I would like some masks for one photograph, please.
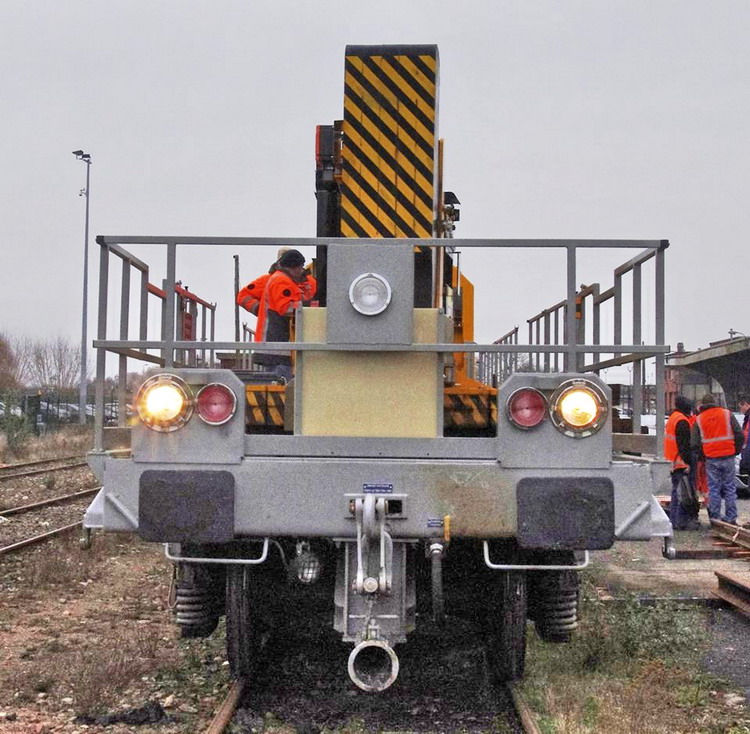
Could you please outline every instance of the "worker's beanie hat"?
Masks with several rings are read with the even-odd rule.
[[[280,260],[280,259],[284,253],[291,251],[292,248],[286,247],[281,247],[278,251],[276,261]]]
[[[701,405],[707,405],[716,404],[716,399],[714,395],[710,393],[706,393],[701,400]]]
[[[688,415],[692,412],[692,401],[681,395],[676,397],[675,401],[675,405],[676,409],[685,414]]]
[[[278,262],[281,267],[294,267],[303,266],[305,262],[305,257],[298,251],[293,249],[289,249],[280,256]]]

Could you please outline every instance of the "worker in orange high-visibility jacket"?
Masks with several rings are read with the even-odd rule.
[[[706,499],[706,506],[709,492],[705,462],[705,458],[701,452],[693,450],[691,445],[691,466],[690,470],[692,477],[693,485],[700,496]],[[691,441],[692,439],[692,430],[696,423],[697,419],[698,407],[693,404],[693,411],[689,417],[691,432]]]
[[[672,488],[669,514],[672,525],[675,530],[694,530],[700,527],[698,516],[698,506],[690,507],[684,507],[680,502],[678,489],[682,481],[692,482],[691,461],[692,455],[690,417],[692,410],[692,404],[688,399],[682,396],[677,396],[675,403],[675,409],[670,415],[666,423],[664,439],[664,455],[666,459],[672,462],[671,477]]]
[[[691,447],[705,456],[709,490],[708,514],[710,518],[737,525],[737,518],[735,471],[735,456],[741,452],[744,440],[744,435],[737,421],[729,410],[718,405],[715,397],[709,393],[702,398],[697,419],[691,433]],[[724,515],[721,514],[722,499],[724,503]]]
[[[283,247],[278,250],[277,259],[270,267],[268,272],[263,274],[246,285],[237,293],[236,300],[237,304],[251,313],[256,316],[258,315],[260,304],[264,290],[270,277],[278,268],[278,261],[284,253],[292,249],[287,247]]]
[[[257,342],[288,342],[291,317],[299,306],[311,300],[315,294],[317,287],[315,279],[304,271],[305,258],[298,250],[289,250],[282,255],[278,262],[278,268],[268,279],[259,308],[257,328],[255,338]],[[262,352],[255,352],[255,362],[270,369],[286,379],[290,379],[292,374],[290,353],[266,353]]]
[[[743,446],[740,458],[740,462],[739,473],[743,475],[750,475],[750,397],[744,394],[738,395],[738,403],[739,411],[744,415],[742,427],[744,438]]]

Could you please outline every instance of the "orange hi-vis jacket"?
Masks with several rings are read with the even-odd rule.
[[[688,429],[690,425],[688,417],[678,410],[674,410],[670,415],[665,426],[664,445],[664,454],[666,459],[672,462],[674,470],[687,468],[688,464],[683,460],[678,450],[677,437],[677,426],[679,422],[683,420],[688,422]]]
[[[261,299],[268,281],[272,273],[265,273],[249,283],[238,292],[236,301],[238,305],[244,308],[254,315],[258,315]]]
[[[703,452],[707,458],[721,458],[735,455],[735,448],[734,433],[731,423],[731,414],[729,410],[718,406],[709,408],[700,412],[697,417],[697,424],[700,430]]]
[[[315,294],[317,286],[316,280],[308,274],[304,282],[297,282],[282,270],[276,270],[268,279],[261,300],[255,337],[256,341],[289,341],[287,320],[283,318],[297,307],[304,301],[310,300]]]

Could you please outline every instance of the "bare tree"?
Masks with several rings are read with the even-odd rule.
[[[19,387],[19,382],[17,372],[17,362],[9,341],[4,335],[0,333],[0,390],[10,390]]]
[[[30,368],[29,382],[40,389],[71,390],[78,386],[80,370],[80,352],[77,346],[62,336],[47,340],[36,340],[33,345]]]
[[[7,364],[7,371],[17,386],[23,386],[46,390],[67,391],[78,387],[80,371],[80,351],[77,345],[63,337],[33,339],[29,337],[21,337],[9,336],[4,339],[13,358],[4,363],[0,352],[0,375],[3,375],[3,364]],[[0,343],[4,340],[0,334]]]
[[[34,341],[28,337],[19,337],[11,334],[7,339],[14,356],[14,375],[18,387],[28,385],[30,381],[31,371],[32,357],[34,349]]]

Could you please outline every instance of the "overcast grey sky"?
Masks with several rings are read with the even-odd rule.
[[[469,2],[243,2],[60,0],[0,0],[0,92],[2,123],[0,330],[37,336],[60,334],[80,339],[84,206],[85,166],[70,154],[79,147],[92,154],[90,275],[94,302],[97,262],[95,234],[153,234],[251,236],[312,236],[315,232],[313,128],[342,117],[344,48],[347,43],[437,43],[441,54],[439,134],[446,140],[446,188],[456,192],[463,205],[458,237],[668,238],[667,342],[697,348],[726,336],[730,327],[750,335],[746,298],[750,220],[750,80],[750,2],[743,1],[551,2],[489,0]],[[489,341],[565,296],[563,257],[518,252],[509,258],[471,251],[463,259],[464,270],[477,286],[477,338]],[[232,251],[220,250],[214,262],[187,257],[183,281],[206,299],[219,302],[223,338],[232,338]],[[612,268],[633,256],[633,251],[584,257],[578,281],[612,285]],[[267,268],[271,254],[242,251],[243,280]]]

